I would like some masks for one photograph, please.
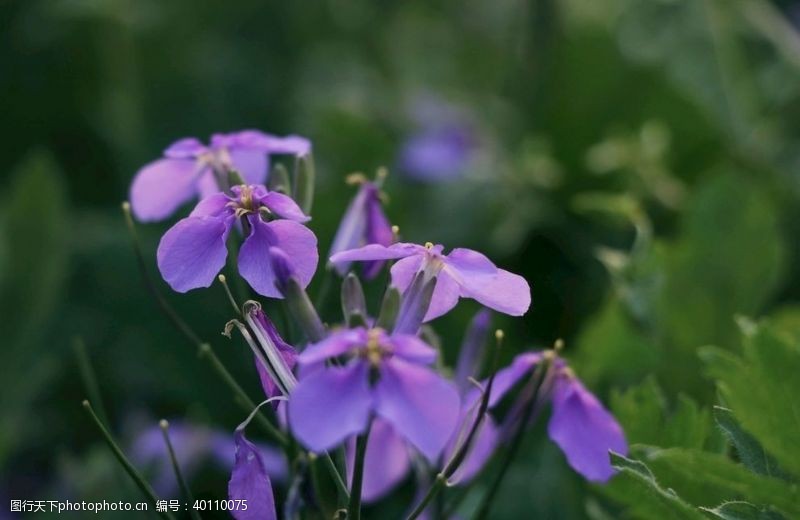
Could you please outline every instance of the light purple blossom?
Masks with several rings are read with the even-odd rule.
[[[247,504],[247,508],[232,508],[231,513],[236,520],[273,520],[277,518],[271,482],[267,472],[267,466],[257,446],[251,442],[244,436],[244,424],[238,427],[234,434],[234,440],[236,449],[234,466],[228,486],[228,496],[230,500],[241,500]]]
[[[393,240],[393,234],[391,226],[383,210],[378,186],[372,182],[364,181],[348,207],[344,215],[334,238],[329,256],[333,256],[337,253],[370,244],[390,245]],[[365,266],[365,277],[369,279],[374,278],[380,270],[384,261],[368,262]],[[335,265],[337,272],[341,275],[346,274],[350,266],[350,262],[342,262]]]
[[[453,308],[461,297],[472,298],[485,306],[509,315],[520,316],[528,310],[531,300],[530,288],[526,280],[520,276],[496,267],[487,257],[477,251],[461,248],[454,249],[447,255],[443,254],[443,246],[428,243],[424,246],[410,243],[397,243],[387,246],[372,244],[333,255],[330,260],[335,264],[342,262],[399,259],[391,268],[392,284],[401,291],[405,291],[418,273],[437,280],[430,306],[425,316],[426,322],[444,314]]]
[[[294,273],[303,287],[307,286],[316,270],[318,259],[316,236],[301,223],[310,220],[291,198],[278,192],[271,192],[259,185],[233,186],[231,196],[219,192],[200,201],[190,215],[178,222],[163,235],[157,250],[158,267],[165,281],[176,291],[183,292],[197,288],[210,286],[225,263],[227,256],[226,240],[231,229],[239,218],[247,224],[248,234],[239,252],[238,265],[240,274],[260,295],[281,299],[281,293],[276,287],[269,250],[272,246],[283,250],[291,261]],[[280,217],[267,221],[266,217]]]
[[[204,198],[221,191],[220,178],[233,170],[238,171],[247,184],[263,184],[267,177],[270,154],[290,154],[301,156],[309,154],[311,146],[307,139],[297,136],[278,137],[255,130],[245,130],[237,132],[213,135],[207,146],[194,137],[177,140],[164,151],[164,157],[148,164],[137,172],[130,189],[130,202],[134,214],[139,221],[157,221],[169,217],[178,207],[196,197]]]
[[[553,410],[548,425],[548,435],[563,451],[571,467],[590,481],[605,482],[616,472],[610,464],[609,449],[622,454],[627,454],[628,449],[623,430],[615,419],[592,393],[587,390],[561,358],[555,357],[551,367],[553,374],[548,387],[540,390],[544,395],[549,395]],[[496,374],[488,406],[493,407],[524,377],[530,375],[542,359],[542,353],[521,353],[511,364]],[[466,399],[466,403],[474,403],[480,399],[480,393],[476,390]]]
[[[389,335],[381,329],[366,329],[362,327],[340,331],[309,347],[298,356],[298,363],[306,368],[301,370],[299,382],[290,395],[288,410],[290,425],[297,438],[311,450],[319,452],[330,449],[365,430],[371,417],[376,416],[391,424],[395,431],[432,462],[441,454],[457,422],[460,399],[454,385],[426,367],[436,359],[436,351],[414,335],[402,334]],[[326,359],[350,357],[342,366],[325,366]]]

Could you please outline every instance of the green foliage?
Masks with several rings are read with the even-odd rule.
[[[716,379],[720,394],[727,407],[714,407],[714,419],[738,458],[707,450],[710,444],[702,440],[708,433],[708,412],[700,412],[692,401],[684,398],[671,419],[664,419],[665,398],[653,379],[612,397],[612,407],[633,443],[630,460],[612,456],[615,465],[627,477],[615,480],[603,491],[611,498],[626,505],[628,512],[639,518],[652,518],[657,504],[662,510],[659,514],[687,514],[687,505],[719,518],[754,518],[771,519],[800,517],[800,490],[791,474],[797,475],[799,455],[796,441],[800,435],[800,424],[793,396],[800,392],[796,375],[800,370],[800,348],[789,336],[778,334],[768,323],[756,324],[740,318],[740,328],[743,336],[741,356],[719,348],[707,347],[700,350],[710,375]],[[642,485],[650,489],[649,510],[641,496]],[[675,433],[700,432],[682,436]]]

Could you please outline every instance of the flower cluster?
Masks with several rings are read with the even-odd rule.
[[[531,304],[531,289],[523,277],[500,268],[480,252],[457,247],[446,253],[443,245],[400,242],[383,209],[383,171],[373,183],[362,176],[354,178],[359,186],[332,241],[323,287],[342,276],[343,324],[322,321],[306,292],[318,266],[317,237],[307,226],[310,211],[289,188],[274,192],[265,185],[269,158],[276,153],[310,159],[310,141],[296,136],[281,138],[251,130],[215,136],[207,146],[194,139],[183,139],[168,147],[163,157],[139,171],[131,188],[132,210],[140,221],[164,219],[197,194],[201,198],[193,210],[164,233],[157,250],[157,265],[166,283],[178,293],[210,286],[233,253],[230,267],[250,286],[238,316],[225,328],[228,335],[236,327],[254,354],[257,372],[267,399],[277,405],[275,431],[295,438],[307,451],[304,461],[326,460],[333,479],[341,484],[349,514],[357,519],[361,501],[378,501],[417,468],[453,485],[468,482],[512,439],[525,434],[545,406],[552,406],[548,435],[562,449],[570,466],[589,480],[604,482],[614,474],[607,451],[627,452],[625,436],[614,418],[577,378],[557,350],[521,353],[504,369],[492,364],[483,382],[473,379],[486,371],[485,356],[491,310],[511,316],[524,316]],[[238,518],[276,518],[267,460],[259,448],[244,436],[252,415],[234,432],[235,456],[229,490],[231,499],[249,499],[257,511],[233,513]],[[453,378],[442,367],[438,352],[427,339],[423,325],[451,311],[465,297],[483,306],[468,330]],[[378,312],[368,312],[359,278],[350,272],[355,262],[364,262],[363,279],[374,280],[388,263],[390,283]],[[290,341],[284,339],[249,289],[259,296],[284,300],[284,311],[295,323]],[[439,488],[419,480],[421,503],[410,515],[416,517]],[[307,463],[288,460],[291,471],[303,471]],[[330,454],[342,453],[345,467],[338,467]],[[286,456],[297,457],[299,451],[287,448]],[[301,503],[286,503],[285,508],[301,507]],[[290,182],[301,183],[296,170]]]

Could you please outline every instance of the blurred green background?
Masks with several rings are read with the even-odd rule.
[[[245,416],[210,368],[161,315],[142,284],[119,207],[134,173],[176,138],[249,128],[307,136],[313,141],[319,180],[312,224],[323,256],[353,190],[342,181],[349,172],[390,168],[388,215],[407,240],[476,248],[501,266],[524,275],[533,287],[533,308],[523,319],[494,319],[507,333],[506,359],[522,349],[547,347],[561,337],[577,374],[619,414],[631,441],[678,447],[680,438],[648,439],[641,423],[654,420],[636,407],[636,396],[657,395],[657,416],[688,408],[703,426],[718,396],[697,348],[709,345],[737,352],[741,335],[734,318],[771,316],[779,329],[797,332],[800,246],[800,3],[759,0],[636,0],[216,2],[133,0],[8,0],[0,5],[0,106],[4,168],[0,183],[0,274],[2,330],[0,412],[0,499],[119,499],[137,497],[79,405],[87,393],[72,346],[76,336],[85,340],[112,428],[127,447],[142,429],[164,416],[230,432]],[[547,439],[541,422],[534,431],[499,500],[496,518],[612,518],[628,507],[622,494],[582,483]],[[161,288],[255,397],[260,391],[250,358],[242,345],[219,336],[231,314],[219,287],[178,296]],[[476,304],[467,301],[435,324],[450,363]],[[223,499],[228,475],[206,463],[192,481],[196,496]],[[155,246],[169,223],[139,226],[150,270],[155,274]],[[399,516],[414,492],[408,483],[395,500],[367,511],[381,517]],[[696,444],[717,445],[710,425]],[[339,318],[332,301],[328,319]]]

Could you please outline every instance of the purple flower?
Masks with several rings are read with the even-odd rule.
[[[627,454],[627,443],[622,429],[613,416],[608,412],[594,395],[587,390],[561,358],[556,357],[551,365],[552,377],[545,379],[546,388],[540,388],[540,394],[549,396],[553,409],[548,426],[549,437],[561,448],[572,468],[590,481],[606,482],[615,472],[610,463],[609,449],[622,454]],[[542,359],[542,353],[525,353],[516,357],[510,365],[496,374],[488,406],[493,407],[524,377],[531,374]],[[472,404],[480,399],[480,393],[476,389],[465,401]]]
[[[244,436],[244,424],[238,427],[234,434],[234,440],[236,449],[234,466],[228,486],[228,496],[230,500],[241,500],[248,505],[246,509],[240,508],[231,510],[232,516],[237,520],[273,520],[277,518],[273,493],[270,479],[267,472],[267,466],[257,446],[251,442]]]
[[[298,156],[307,155],[310,151],[309,140],[298,136],[277,137],[254,130],[245,130],[233,133],[212,135],[210,145],[205,145],[195,138],[186,138],[176,141],[164,151],[164,157],[148,164],[138,171],[130,188],[130,199],[133,212],[139,221],[155,221],[167,218],[180,206],[199,195],[201,199],[222,191],[220,180],[231,170],[237,170],[248,184],[263,184],[267,176],[269,154],[293,154]]]
[[[388,246],[392,243],[394,236],[389,222],[384,213],[380,199],[378,185],[365,180],[348,207],[335,235],[329,256],[333,256],[337,253],[369,244],[377,244]],[[365,267],[365,277],[369,279],[374,278],[378,273],[383,265],[382,261],[368,262]],[[350,266],[350,262],[340,262],[335,267],[340,276],[346,274]]]
[[[405,334],[388,334],[381,329],[366,329],[362,327],[337,332],[320,342],[310,346],[298,356],[298,363],[306,367],[290,397],[288,407],[289,423],[297,438],[313,451],[325,451],[364,431],[374,414],[393,426],[394,430],[430,460],[435,460],[444,448],[457,422],[460,399],[454,386],[426,366],[435,360],[436,352],[416,336]],[[343,365],[326,367],[324,360],[346,356],[350,358]]]
[[[265,187],[256,185],[233,186],[231,196],[219,192],[200,201],[190,215],[178,222],[164,234],[158,247],[157,256],[159,270],[167,283],[176,291],[183,292],[196,288],[210,286],[227,259],[226,239],[237,218],[247,224],[248,234],[239,252],[238,265],[240,274],[259,294],[280,299],[282,294],[276,287],[269,250],[272,246],[282,249],[291,260],[294,273],[304,288],[308,285],[316,269],[318,258],[315,235],[300,223],[309,220],[291,198],[278,192],[270,192]],[[267,222],[267,217],[280,217]]]
[[[485,306],[506,314],[517,316],[524,314],[529,308],[531,300],[530,288],[525,279],[520,276],[498,268],[484,255],[473,250],[460,248],[454,249],[448,255],[443,254],[443,246],[428,243],[424,246],[410,243],[397,243],[387,246],[373,244],[333,255],[330,260],[336,264],[342,262],[399,259],[391,268],[392,284],[401,291],[405,291],[419,272],[430,278],[437,278],[435,289],[425,317],[426,322],[444,314],[453,308],[461,297],[473,298]]]
[[[409,138],[403,146],[400,153],[400,170],[416,180],[432,182],[448,180],[460,177],[467,169],[472,161],[478,143],[471,128],[459,125],[451,125],[423,129]]]

